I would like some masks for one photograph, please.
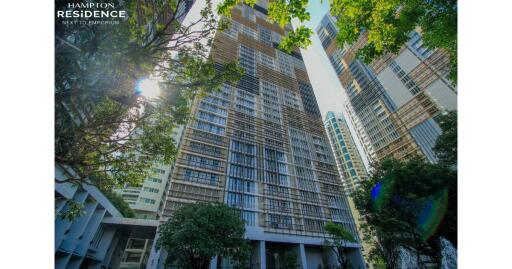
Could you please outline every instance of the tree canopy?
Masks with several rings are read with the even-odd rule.
[[[308,0],[275,0],[273,1],[269,1],[268,6],[268,20],[272,23],[277,23],[282,28],[291,23],[292,19],[298,19],[301,23],[310,20],[310,15],[307,9]],[[296,47],[302,48],[306,48],[312,43],[310,38],[313,33],[311,29],[304,26],[300,26],[290,32],[280,41],[279,48],[282,50],[289,53]],[[237,5],[243,3],[252,7],[256,4],[257,0],[225,0],[219,4],[216,11],[221,15],[229,17],[231,16],[231,10]]]
[[[440,164],[445,164],[451,166],[457,166],[457,127],[457,111],[452,111],[444,115],[439,116],[438,122],[443,131],[441,135],[437,139],[434,149],[439,160]]]
[[[155,164],[171,164],[177,151],[171,131],[178,125],[187,122],[190,104],[195,97],[220,89],[223,83],[237,82],[243,72],[235,62],[217,66],[207,54],[215,31],[222,30],[224,26],[216,20],[210,1],[201,12],[201,18],[186,25],[182,25],[183,15],[176,12],[179,6],[185,4],[184,0],[160,0],[148,2],[132,0],[113,2],[118,8],[128,10],[129,19],[116,25],[102,24],[65,24],[59,18],[55,25],[55,57],[56,61],[55,80],[55,163],[72,169],[76,173],[64,181],[76,184],[92,184],[104,191],[127,184],[136,186],[151,174],[151,167]],[[160,81],[161,97],[153,100],[144,97],[135,89],[141,81],[154,76]],[[67,1],[58,0],[55,5],[57,10],[68,9]]]
[[[125,202],[121,195],[118,194],[114,192],[105,192],[104,194],[116,208],[125,218],[135,218],[135,212],[132,210],[127,202]]]
[[[368,181],[363,182],[361,187],[354,195],[354,199],[359,212],[366,223],[362,229],[373,246],[370,253],[370,258],[374,261],[383,260],[387,268],[395,268],[399,255],[399,250],[403,248],[419,255],[426,255],[436,262],[440,262],[440,249],[439,238],[443,237],[450,241],[453,245],[457,246],[457,171],[455,165],[457,161],[456,149],[457,145],[456,132],[456,112],[451,112],[438,118],[443,131],[436,144],[436,153],[440,161],[434,164],[426,162],[424,158],[415,157],[405,160],[386,159],[375,166]]]
[[[409,35],[417,26],[421,29],[424,45],[431,49],[439,48],[444,50],[449,54],[451,67],[449,78],[456,83],[457,77],[457,14],[458,6],[456,0],[386,0],[329,0],[330,6],[330,14],[337,19],[336,25],[338,29],[337,40],[339,45],[352,44],[356,42],[362,33],[366,32],[368,36],[367,44],[357,53],[359,57],[368,63],[388,52],[397,53],[405,42],[409,40]],[[302,24],[310,19],[310,15],[307,10],[308,0],[273,0],[268,3],[268,19],[272,22],[276,22],[283,27],[294,19],[298,19]],[[295,47],[306,48],[311,44],[311,36],[313,31],[304,25],[300,25],[286,36],[281,42],[279,47],[287,52]],[[228,15],[230,11],[236,4],[243,3],[253,6],[256,1],[252,0],[224,0],[218,9],[219,14]]]
[[[237,264],[238,267],[245,268],[248,262],[250,251],[250,247],[248,243],[244,238],[245,229],[243,220],[240,217],[240,212],[221,203],[195,203],[193,204],[187,204],[176,210],[168,221],[160,226],[158,231],[159,235],[157,246],[167,251],[173,265],[179,266],[180,268],[199,269],[208,268],[211,259],[216,256],[228,257]]]
[[[344,253],[344,248],[348,242],[357,242],[357,241],[354,235],[340,224],[335,223],[331,221],[328,221],[324,228],[327,233],[333,237],[325,240],[324,245],[330,248],[336,256],[339,264],[344,269],[348,268],[348,260]]]
[[[395,0],[391,1],[373,0],[332,0],[331,5],[331,14],[337,18],[336,26],[339,30],[337,37],[338,44],[353,44],[364,31],[368,33],[368,42],[359,52],[359,56],[367,63],[388,52],[397,53],[405,42],[409,39],[409,33],[417,27],[421,29],[424,45],[430,49],[442,48],[449,54],[451,64],[450,79],[456,82],[457,62],[457,0],[437,0],[433,1],[421,0]]]

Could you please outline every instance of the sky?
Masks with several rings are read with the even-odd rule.
[[[342,112],[347,97],[325,52],[317,35],[314,33],[312,37],[312,45],[305,49],[300,49],[309,75],[309,78],[315,92],[322,116],[322,119],[324,119],[328,111]],[[308,10],[311,16],[311,20],[305,23],[306,26],[314,30],[318,25],[323,17],[328,11],[329,5],[329,1],[309,1]]]
[[[369,167],[369,161],[357,136],[354,128],[346,113],[344,106],[347,100],[347,96],[326,54],[315,31],[312,38],[312,44],[306,49],[301,49],[301,53],[308,72],[309,78],[313,88],[323,119],[329,111],[340,112],[344,114],[354,141],[355,142],[364,164],[368,171]],[[310,0],[308,6],[308,10],[311,16],[311,20],[303,24],[314,31],[319,24],[321,20],[328,11],[329,7],[329,1],[324,1]],[[294,26],[298,25],[296,20]]]

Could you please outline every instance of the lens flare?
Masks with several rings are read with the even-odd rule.
[[[371,192],[371,196],[374,207],[378,210],[380,210],[383,205],[388,201],[392,193],[392,188],[389,183],[386,181],[384,182],[379,182],[372,188]]]
[[[149,99],[153,99],[158,97],[160,94],[160,87],[158,83],[158,81],[150,79],[143,79],[139,81],[138,81],[136,86],[135,88],[135,92],[137,95],[141,95]]]
[[[395,193],[392,184],[388,181],[380,182],[376,183],[371,192],[372,203],[376,210],[381,210],[386,204],[391,203],[405,210],[411,210],[419,213],[416,220],[417,226],[422,240],[428,240],[433,235],[434,235],[445,216],[448,206],[448,190],[444,190],[430,196],[424,201],[417,201],[406,199]]]
[[[448,206],[448,190],[444,190],[429,198],[427,202],[423,204],[423,208],[418,218],[418,222],[422,240],[427,240],[436,232],[444,217],[446,213]]]

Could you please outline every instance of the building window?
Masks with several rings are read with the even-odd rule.
[[[295,77],[294,75],[294,71],[292,67],[291,59],[291,56],[279,50],[276,50],[277,55],[278,67],[278,68],[280,72],[285,74],[290,77]]]
[[[408,89],[412,95],[416,95],[420,90],[420,89],[416,84],[403,70],[395,61],[392,61],[389,65],[391,69],[401,81]]]
[[[139,200],[144,203],[149,204],[155,204],[156,202],[156,200],[147,198],[141,197]]]
[[[252,48],[247,47],[241,44],[239,50],[240,64],[247,74],[252,76],[256,76],[255,61],[255,50]]]
[[[274,58],[273,58],[262,52],[259,53],[260,57],[260,63],[265,66],[273,70],[275,70],[275,67]]]
[[[162,183],[162,179],[158,178],[150,177],[152,178],[147,179],[147,181],[158,183]]]
[[[241,28],[240,24],[236,21],[231,20],[231,26],[227,29],[226,29],[222,32],[231,38],[235,40],[239,39],[238,38],[238,32],[240,31],[239,29]]]
[[[159,174],[163,174],[161,175],[165,174],[165,170],[156,168],[152,168],[152,170],[153,172]]]
[[[343,72],[345,67],[344,66],[342,62],[343,57],[345,53],[345,52],[344,48],[343,50],[337,49],[329,58],[335,70],[337,75],[339,75]]]
[[[196,121],[193,126],[194,127],[198,129],[212,133],[219,135],[224,135],[225,131],[225,128],[223,127],[218,126],[214,124],[200,120],[196,120]]]
[[[423,41],[420,34],[418,32],[414,31],[410,34],[410,38],[409,42],[410,46],[413,50],[421,59],[425,59],[429,57],[433,52],[433,51],[429,49],[424,46]]]
[[[271,31],[268,29],[264,27],[260,26],[258,26],[259,34],[259,41],[260,41],[265,44],[269,46],[272,46],[272,40]]]
[[[206,172],[199,171],[193,170],[186,168],[184,171],[183,176],[183,180],[192,182],[196,182],[204,184],[215,185],[217,184],[219,178],[218,175]]]
[[[256,212],[247,211],[243,211],[243,220],[244,220],[246,225],[251,226],[255,226],[256,224]]]
[[[156,193],[160,192],[159,191],[159,189],[155,188],[147,187],[143,187],[143,190],[147,192]]]

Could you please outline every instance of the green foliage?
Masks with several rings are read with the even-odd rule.
[[[354,236],[351,232],[346,229],[340,224],[333,223],[332,221],[328,221],[324,228],[327,233],[333,237],[324,241],[324,246],[329,247],[335,254],[337,258],[338,262],[343,269],[348,268],[348,261],[344,253],[344,248],[347,242],[358,242]]]
[[[279,48],[288,53],[290,53],[294,47],[307,48],[311,43],[310,37],[313,32],[312,31],[312,30],[304,26],[299,26],[293,31],[289,32],[287,36],[284,37],[281,41],[279,45]]]
[[[58,20],[55,25],[56,44],[55,53],[56,64],[55,77],[55,158],[56,164],[73,169],[77,174],[63,181],[75,184],[91,184],[106,192],[123,184],[137,185],[150,175],[150,168],[156,164],[171,164],[177,152],[171,131],[178,125],[185,123],[189,114],[189,106],[194,98],[218,90],[224,82],[231,83],[237,81],[242,75],[241,69],[234,63],[228,63],[216,69],[212,60],[207,57],[207,49],[214,33],[217,29],[217,23],[209,0],[201,13],[202,17],[188,25],[182,25],[171,11],[184,0],[159,0],[146,3],[134,0],[124,1],[113,0],[115,6],[128,11],[129,19],[117,25],[95,25],[65,24]],[[138,95],[134,89],[139,81],[152,75],[161,80],[162,98],[150,101]],[[67,9],[67,1],[57,0],[56,9]],[[203,26],[200,30],[191,27],[198,24]]]
[[[339,29],[337,40],[339,44],[353,44],[363,32],[368,32],[368,42],[357,54],[367,63],[388,52],[397,53],[405,42],[409,39],[409,33],[417,27],[421,29],[425,46],[431,49],[441,48],[447,51],[450,57],[451,68],[450,79],[456,83],[457,55],[457,2],[453,0],[438,0],[434,1],[418,0],[394,0],[390,1],[378,0],[334,0],[331,4],[331,14],[338,19],[336,24]]]
[[[354,44],[363,32],[368,32],[368,42],[357,54],[367,64],[388,52],[397,53],[405,42],[409,40],[409,33],[417,27],[421,29],[425,46],[431,49],[439,48],[444,50],[450,55],[450,72],[449,77],[455,84],[457,79],[457,14],[458,6],[456,0],[331,0],[330,4],[330,12],[337,20],[338,34],[336,38],[341,47],[344,43]],[[290,23],[294,18],[304,22],[310,20],[310,14],[306,11],[308,0],[273,0],[268,4],[268,21],[277,23],[282,27]],[[312,43],[305,40],[310,38],[312,30],[302,26],[302,30],[290,32],[281,42],[280,48],[289,52],[293,47],[305,48]],[[232,8],[242,0],[224,0],[218,14],[229,16]]]
[[[393,268],[397,265],[400,247],[404,247],[415,252],[430,256],[435,261],[440,262],[440,252],[438,239],[443,236],[456,246],[457,240],[457,112],[450,112],[444,115],[439,116],[438,121],[443,131],[436,143],[435,150],[440,161],[436,164],[431,164],[418,157],[403,161],[389,159],[377,164],[369,180],[363,183],[361,188],[354,195],[356,205],[361,215],[367,221],[362,226],[362,230],[372,248],[370,252],[370,259],[376,264],[385,264],[385,268]],[[447,193],[446,200],[439,199],[439,204],[431,218],[432,222],[420,221],[419,215],[423,212],[418,206],[430,201],[436,201],[436,197]],[[372,193],[377,183],[381,183],[380,194]],[[432,231],[425,229],[425,223],[434,223]],[[379,238],[375,242],[373,238]]]
[[[400,161],[392,159],[385,160],[376,166],[369,180],[363,183],[361,188],[355,193],[354,198],[357,207],[366,224],[361,226],[366,238],[378,238],[378,242],[372,242],[374,246],[370,255],[373,260],[383,259],[389,269],[397,262],[399,247],[411,249],[418,253],[438,259],[439,250],[435,242],[441,235],[451,241],[456,239],[456,210],[457,172],[443,165],[427,163],[423,158],[415,157],[408,160]],[[424,205],[433,203],[434,210],[425,215]],[[449,193],[445,200],[435,198],[444,193]],[[380,191],[376,189],[377,184],[381,186]],[[384,185],[390,186],[384,189]],[[425,226],[427,222],[431,226]],[[390,192],[386,195],[381,193]]]
[[[135,218],[135,214],[134,212],[119,194],[112,192],[105,192],[104,194],[109,200],[123,216],[123,217],[128,218]]]
[[[332,236],[333,236],[332,243],[332,244],[341,246],[346,242],[357,242],[353,234],[343,227],[342,225],[333,223],[334,222],[330,221],[326,223],[325,228],[326,232]]]
[[[441,164],[445,164],[450,166],[454,165],[455,167],[457,164],[457,111],[451,111],[444,115],[441,115],[438,119],[439,124],[443,131],[441,135],[437,139],[434,149],[438,158]]]
[[[278,268],[283,269],[294,269],[298,268],[299,264],[297,262],[297,255],[296,251],[290,250],[283,252],[283,256],[281,260],[280,267]]]
[[[240,217],[238,212],[224,204],[220,203],[198,203],[194,204],[188,204],[175,211],[172,217],[167,222],[160,226],[159,231],[160,236],[157,242],[157,246],[166,250],[177,265],[181,268],[188,268],[192,269],[201,268],[208,268],[211,258],[217,255],[224,257],[230,257],[237,262],[238,267],[246,267],[249,260],[250,250],[250,246],[244,238],[245,229],[244,224]]]
[[[300,22],[304,22],[310,19],[310,14],[306,11],[308,0],[277,0],[271,1],[268,5],[268,15],[269,21],[278,23],[281,27],[285,27],[287,25],[291,23],[292,18],[297,18]]]
[[[227,17],[231,17],[231,11],[236,5],[244,3],[252,7],[258,1],[254,0],[225,0],[217,6],[217,11],[219,15],[222,15]]]
[[[308,0],[275,0],[268,3],[268,21],[272,23],[276,23],[283,28],[287,25],[291,23],[292,19],[295,18],[302,22],[310,20],[310,15],[307,9]],[[291,51],[295,48],[307,48],[311,43],[310,39],[313,32],[312,29],[300,25],[298,28],[288,33],[281,41],[279,45],[280,49],[289,53]],[[244,3],[250,6],[254,6],[257,1],[253,0],[248,1],[246,0],[225,0],[220,3],[217,9],[218,14],[223,16],[230,17],[231,15],[231,10],[238,4]]]
[[[84,205],[73,200],[67,200],[64,206],[64,209],[56,213],[57,217],[63,220],[73,221],[74,219],[79,217],[86,213],[83,209]]]

